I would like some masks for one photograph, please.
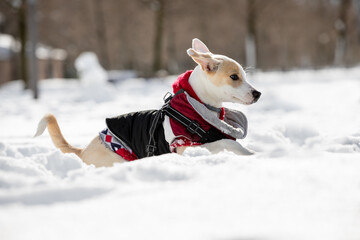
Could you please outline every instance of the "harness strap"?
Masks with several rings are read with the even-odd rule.
[[[197,121],[193,120],[191,120],[175,109],[173,108],[168,104],[167,104],[165,108],[163,108],[164,113],[170,117],[174,119],[186,127],[189,132],[193,134],[197,134],[200,138],[205,140],[207,132],[203,129],[201,127]]]
[[[155,155],[155,152],[157,148],[156,145],[156,141],[154,137],[155,131],[158,125],[158,124],[160,117],[162,114],[161,110],[156,113],[156,114],[153,122],[150,128],[149,133],[150,136],[148,144],[146,147],[147,158]]]
[[[171,100],[174,96],[170,93],[168,92],[164,97],[163,99],[165,103],[159,111],[157,112],[153,122],[150,128],[149,133],[150,136],[148,144],[146,147],[147,158],[155,155],[155,152],[157,148],[156,145],[157,144],[154,135],[156,130],[159,123],[159,119],[161,119],[163,115],[164,108],[169,104]],[[177,94],[181,92],[179,90],[179,92]]]
[[[196,134],[201,138],[201,142],[212,141],[216,140],[223,138],[222,132],[216,130],[215,128],[211,128],[209,131],[205,131],[200,125],[197,121],[190,119],[169,105],[172,98],[178,94],[185,92],[181,88],[175,95],[167,94],[164,97],[165,104],[162,107],[156,114],[154,121],[153,121],[149,131],[150,137],[148,144],[146,147],[147,156],[150,157],[155,155],[156,147],[156,141],[154,137],[154,133],[159,123],[159,119],[161,119],[164,113],[169,117],[174,119],[183,125],[192,134]]]

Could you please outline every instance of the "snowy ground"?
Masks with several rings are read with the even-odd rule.
[[[257,73],[248,78],[263,94],[258,103],[247,107],[230,104],[226,105],[246,112],[249,122],[249,135],[242,143],[257,152],[255,156],[240,157],[228,152],[212,155],[200,148],[187,151],[185,156],[170,154],[115,166],[111,168],[98,168],[84,165],[75,155],[63,154],[54,148],[47,133],[36,139],[32,138],[39,120],[46,112],[52,112],[57,116],[65,136],[71,144],[84,147],[104,126],[104,118],[131,111],[161,107],[163,95],[171,89],[172,78],[160,81],[146,81],[139,79],[129,79],[115,85],[99,86],[83,86],[77,81],[50,80],[41,82],[41,99],[36,102],[31,99],[30,93],[23,94],[20,83],[14,82],[0,88],[0,239],[151,239],[212,239],[216,240],[321,239],[331,240],[360,239],[360,68],[346,69],[329,69],[318,71],[305,71]]]

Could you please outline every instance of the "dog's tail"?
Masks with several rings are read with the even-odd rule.
[[[43,133],[46,128],[47,127],[52,140],[55,146],[60,149],[63,153],[74,153],[80,157],[81,157],[82,149],[71,146],[65,139],[62,134],[60,128],[54,115],[52,114],[46,114],[40,121],[38,125],[37,131],[34,136],[35,137],[39,136]]]

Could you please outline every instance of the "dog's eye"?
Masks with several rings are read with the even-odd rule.
[[[234,75],[230,75],[230,78],[233,80],[239,80],[239,78],[237,74],[232,74]]]

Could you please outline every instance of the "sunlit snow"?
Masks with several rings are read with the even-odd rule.
[[[175,76],[161,80],[127,79],[115,84],[82,84],[76,80],[53,79],[40,82],[40,101],[32,100],[30,92],[23,93],[21,82],[12,82],[0,87],[0,239],[95,239],[215,239],[313,239],[340,240],[360,238],[360,68],[333,69],[259,73],[249,75],[250,82],[263,93],[256,105],[244,106],[229,103],[225,105],[242,111],[248,116],[249,128],[247,139],[239,141],[257,153],[252,156],[237,156],[230,152],[223,152],[213,155],[203,148],[187,149],[183,156],[169,154],[99,169],[83,164],[75,155],[62,153],[54,147],[47,132],[39,138],[32,139],[38,122],[45,113],[50,112],[56,115],[65,138],[73,145],[83,147],[105,127],[104,118],[128,112],[161,107],[163,97],[170,89]]]

